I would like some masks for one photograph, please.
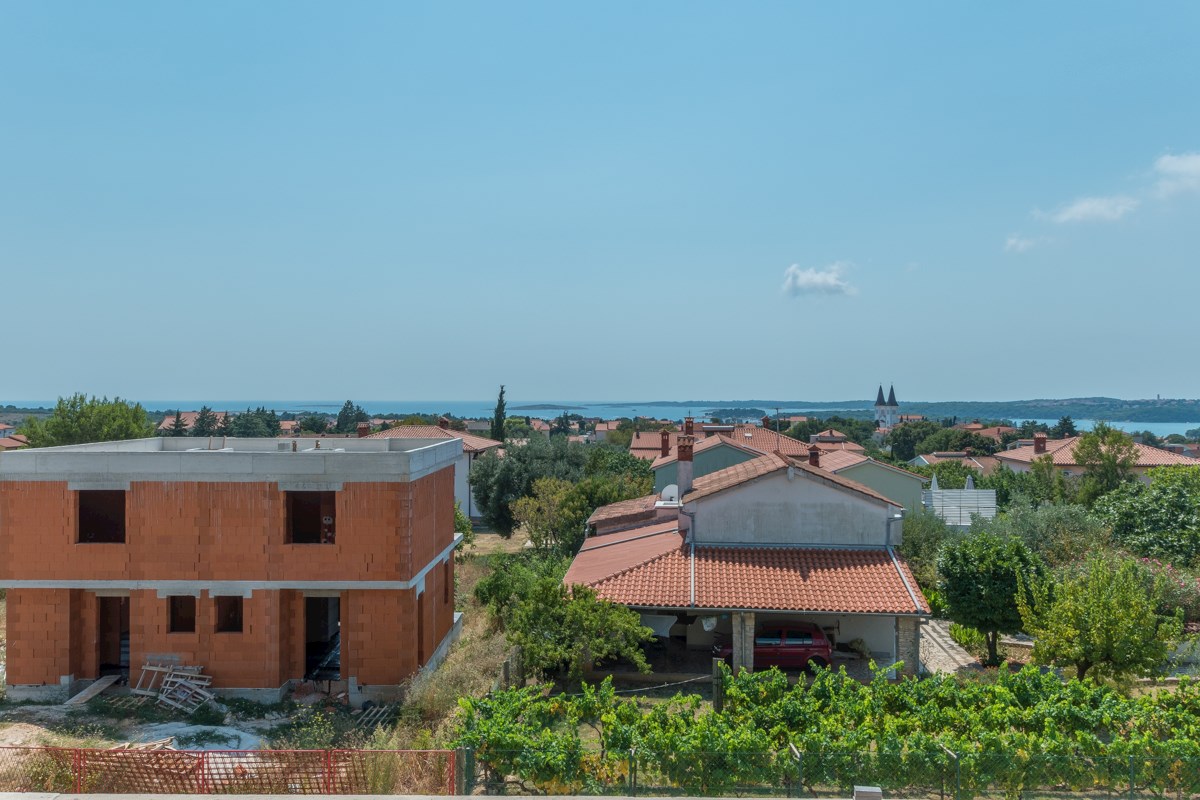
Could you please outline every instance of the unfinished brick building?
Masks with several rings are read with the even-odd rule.
[[[0,459],[0,585],[8,589],[7,691],[10,698],[62,695],[112,671],[138,671],[149,655],[174,654],[184,663],[203,665],[217,689],[263,698],[278,697],[291,683],[310,677],[344,684],[353,700],[388,697],[419,668],[436,663],[459,630],[454,607],[454,465],[463,447],[458,439],[305,440],[217,439],[162,438],[16,451]]]

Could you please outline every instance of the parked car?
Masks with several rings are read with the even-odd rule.
[[[765,622],[756,634],[754,648],[754,667],[775,666],[786,669],[799,669],[828,666],[832,660],[832,645],[820,627],[809,622]],[[717,641],[714,650],[714,656],[731,662],[732,654],[732,641]]]

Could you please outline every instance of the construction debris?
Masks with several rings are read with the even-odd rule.
[[[65,701],[64,706],[70,706],[83,705],[103,692],[121,679],[119,675],[109,675],[100,678],[92,683],[80,692]]]
[[[389,724],[395,720],[399,710],[399,703],[392,703],[380,706],[371,706],[363,711],[357,722],[357,729],[369,732],[378,727]]]
[[[203,674],[203,666],[178,664],[178,656],[160,655],[146,662],[136,684],[131,689],[132,694],[156,698],[157,705],[172,708],[187,714],[193,713],[201,706],[213,700],[215,695],[208,690],[213,678]]]

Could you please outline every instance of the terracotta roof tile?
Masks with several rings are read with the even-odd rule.
[[[591,525],[602,523],[615,523],[619,521],[631,520],[643,516],[652,518],[655,512],[655,504],[659,498],[655,493],[647,496],[614,503],[597,508],[588,519],[586,524]]]
[[[722,435],[705,437],[694,444],[693,455],[718,446],[729,446],[753,455],[763,454],[746,445],[742,445],[733,440]],[[657,469],[665,464],[674,463],[677,459],[677,452],[673,449],[671,453],[666,456],[658,455],[651,465],[651,469]]]
[[[830,472],[835,472],[842,469],[869,461],[868,457],[850,450],[834,450],[826,452],[822,450],[819,460],[819,467]]]
[[[0,438],[0,451],[19,449],[28,447],[28,442],[23,439],[19,439],[11,437]]]
[[[566,585],[582,584],[590,586],[602,581],[611,579],[681,548],[683,537],[678,531],[676,519],[669,522],[588,538],[574,559],[563,580]]]
[[[754,426],[740,425],[732,432],[718,434],[727,440],[763,453],[773,453],[778,452],[788,455],[807,456],[809,445],[775,431]]]
[[[401,425],[371,434],[364,438],[388,438],[443,439],[456,438],[462,440],[464,453],[481,452],[496,447],[503,446],[501,442],[467,432],[441,428],[435,425]]]
[[[862,484],[818,467],[812,467],[804,460],[771,453],[749,461],[707,474],[694,480],[691,490],[682,499],[685,503],[692,502],[736,486],[774,473],[790,466],[815,478],[892,506],[899,506],[896,502]]]
[[[1200,466],[1200,459],[1192,458],[1146,445],[1134,443],[1138,456],[1135,466],[1142,467],[1177,465]],[[1059,440],[1047,440],[1045,455],[1051,455],[1055,466],[1080,466],[1074,458],[1074,449],[1080,437],[1069,437]],[[1034,454],[1034,446],[1030,445],[996,453],[994,457],[1004,462],[1028,464],[1043,454]]]
[[[930,610],[905,562],[885,549],[697,547],[695,551],[695,607],[705,609],[745,609],[802,612],[906,614],[927,614]],[[629,606],[648,608],[692,608],[691,553],[679,534],[663,534],[614,545],[602,551],[580,552],[564,580],[569,584],[582,583],[595,589],[599,597]]]

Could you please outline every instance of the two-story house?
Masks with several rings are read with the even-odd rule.
[[[353,700],[396,697],[399,686],[419,669],[438,663],[460,625],[454,610],[454,466],[463,449],[460,439],[196,439],[161,437],[11,452],[0,461],[0,583],[7,591],[7,691],[9,699],[60,696],[105,674],[134,672],[160,653],[204,668],[218,691],[277,700],[287,687],[321,670],[322,677],[343,684]]]

